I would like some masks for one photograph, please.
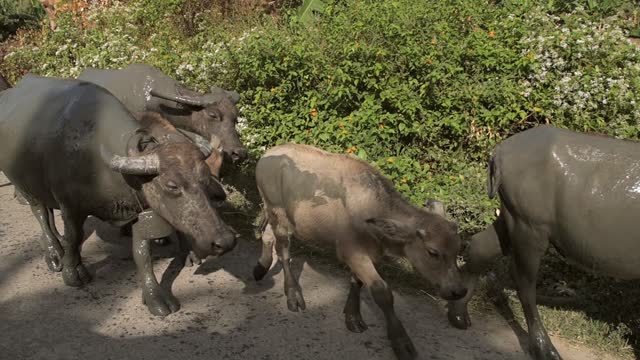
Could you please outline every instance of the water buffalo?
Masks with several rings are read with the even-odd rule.
[[[163,73],[157,68],[144,64],[132,64],[123,69],[115,70],[104,70],[92,68],[88,68],[79,75],[78,79],[95,83],[105,88],[115,95],[131,111],[154,111],[160,113],[178,128],[182,128],[196,133],[208,139],[214,135],[220,139],[222,147],[226,155],[234,161],[244,160],[247,155],[247,151],[241,143],[235,127],[237,120],[238,111],[235,104],[239,101],[239,94],[233,91],[227,91],[217,87],[211,87],[210,93],[202,94],[188,89]]]
[[[449,320],[457,328],[467,328],[470,324],[467,306],[478,277],[500,253],[512,255],[512,272],[528,326],[530,350],[535,359],[562,359],[547,335],[536,306],[536,281],[541,259],[550,243],[566,258],[588,270],[624,279],[640,278],[640,258],[635,251],[638,246],[635,235],[640,214],[640,144],[603,136],[582,134],[547,126],[540,126],[513,136],[498,145],[490,159],[488,185],[489,197],[499,196],[501,203],[500,213],[493,225],[472,238],[469,257],[463,272],[469,291],[464,299],[449,304]]]
[[[142,297],[152,314],[165,315],[179,309],[179,303],[170,292],[160,287],[153,272],[149,248],[149,238],[168,234],[155,234],[156,228],[147,225],[161,222],[146,219],[150,209],[187,237],[197,255],[221,254],[235,247],[235,234],[220,218],[208,199],[208,194],[223,192],[218,182],[212,181],[203,153],[189,141],[175,141],[168,137],[158,139],[152,136],[115,97],[102,87],[83,81],[48,78],[28,74],[14,88],[4,91],[0,97],[0,168],[27,199],[43,231],[42,241],[46,251],[47,264],[53,270],[61,270],[65,285],[80,286],[90,280],[90,275],[82,263],[80,253],[84,220],[90,215],[117,225],[141,219],[134,227],[133,250],[135,263],[142,278]],[[59,236],[51,213],[53,208],[61,210],[64,226],[64,237]],[[59,247],[59,240],[63,240],[64,249]]]
[[[11,87],[11,85],[6,78],[3,77],[5,76],[0,75],[0,91],[3,91]]]
[[[466,294],[459,277],[456,259],[460,244],[456,224],[444,219],[443,214],[414,207],[395,190],[392,183],[371,166],[355,157],[333,154],[305,145],[286,144],[272,148],[257,162],[256,173],[257,185],[264,203],[267,224],[263,236],[263,252],[254,270],[254,276],[258,281],[265,275],[272,263],[272,247],[275,242],[277,254],[284,270],[285,281],[284,286],[289,310],[305,309],[305,302],[300,287],[290,271],[289,243],[292,237],[305,241],[312,241],[334,247],[338,258],[349,266],[352,272],[350,289],[344,310],[346,327],[352,332],[361,332],[367,329],[360,312],[360,290],[363,284],[369,289],[375,301],[384,313],[389,337],[395,354],[401,359],[414,359],[416,351],[394,309],[392,292],[376,270],[375,264],[385,252],[407,257],[421,275],[439,287],[441,296],[447,299],[458,299]]]

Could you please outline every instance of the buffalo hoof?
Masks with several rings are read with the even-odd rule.
[[[349,331],[357,333],[361,333],[367,330],[369,328],[363,320],[360,314],[347,314],[349,313],[345,314],[345,322],[346,326]]]
[[[535,360],[562,360],[562,358],[558,352],[552,344],[549,342],[547,346],[533,346],[530,348],[530,352]]]
[[[255,280],[258,281],[264,278],[268,271],[268,268],[259,263],[254,267],[253,271],[253,275]]]
[[[143,290],[143,302],[152,314],[158,316],[166,316],[174,312],[177,312],[180,308],[180,303],[170,292],[158,286],[148,290]]]
[[[400,338],[390,340],[391,342],[392,348],[396,356],[400,360],[414,360],[417,356],[417,352],[410,338],[405,336]]]
[[[295,287],[291,287],[286,290],[287,302],[287,306],[289,310],[297,313],[298,309],[302,310],[306,310],[306,305],[302,294],[301,289]]]
[[[470,317],[467,310],[457,311],[450,307],[447,314],[448,318],[450,324],[459,329],[468,329],[471,325]]]
[[[59,254],[55,251],[51,251],[53,252],[49,252],[45,253],[44,258],[46,264],[50,271],[54,272],[58,272],[62,271],[63,267],[62,261],[61,261],[63,254]]]
[[[62,270],[62,274],[63,280],[66,285],[75,287],[79,287],[88,283],[91,281],[91,276],[87,270],[81,262],[74,268],[70,268],[64,267]]]
[[[185,258],[185,267],[192,267],[195,265],[199,265],[202,263],[202,259],[196,255],[193,251],[189,251]]]

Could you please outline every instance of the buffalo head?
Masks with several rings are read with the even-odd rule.
[[[245,160],[247,156],[247,150],[242,144],[236,129],[238,113],[236,105],[240,98],[239,94],[234,91],[227,91],[218,87],[211,87],[210,92],[205,94],[200,94],[176,85],[176,92],[166,93],[156,89],[150,90],[150,95],[175,102],[182,105],[189,115],[187,120],[181,120],[177,126],[193,131],[208,138],[216,136],[220,139],[222,148],[225,155],[235,162]]]
[[[386,218],[378,218],[368,219],[367,222],[373,231],[391,247],[399,248],[402,255],[406,256],[420,275],[439,288],[440,296],[448,300],[456,300],[465,296],[467,291],[463,285],[459,270],[456,262],[461,243],[457,230],[457,224],[447,220],[444,216],[444,208],[440,202],[430,201],[424,209],[418,209],[411,217],[401,220]]]
[[[156,139],[149,134],[147,129],[141,129],[133,135],[128,145],[128,157],[109,154],[105,147],[101,149],[103,159],[111,169],[127,175],[129,182],[133,181],[142,192],[149,206],[179,231],[185,234],[190,241],[193,251],[199,256],[204,258],[208,255],[219,255],[233,249],[236,243],[236,233],[224,223],[210,201],[211,197],[224,198],[225,194],[221,185],[210,173],[202,149],[189,142],[170,142],[158,143]]]

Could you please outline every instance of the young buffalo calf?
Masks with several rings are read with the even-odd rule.
[[[268,224],[263,235],[263,253],[253,272],[257,281],[265,275],[272,263],[272,248],[274,241],[278,257],[284,269],[285,281],[284,285],[288,307],[292,312],[306,307],[299,285],[290,271],[289,240],[294,237],[300,240],[318,242],[335,246],[338,258],[350,266],[352,273],[351,286],[344,310],[346,327],[352,332],[361,332],[367,329],[360,312],[360,290],[363,283],[368,287],[376,303],[384,313],[393,349],[399,359],[414,359],[417,353],[394,309],[392,292],[376,270],[374,264],[385,251],[401,256],[406,256],[421,275],[431,282],[439,286],[441,295],[444,299],[458,299],[466,295],[466,289],[462,287],[456,262],[460,244],[456,225],[443,217],[444,213],[419,209],[403,199],[390,182],[371,166],[353,157],[333,154],[305,145],[286,144],[272,148],[258,162],[256,170],[257,184],[265,207]]]

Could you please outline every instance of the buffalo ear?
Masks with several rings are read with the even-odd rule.
[[[387,218],[371,218],[364,221],[368,224],[368,229],[380,239],[386,239],[386,240],[398,243],[406,243],[410,239],[410,235],[416,231],[412,231],[411,227],[396,220]]]
[[[443,217],[446,217],[446,211],[445,207],[443,203],[435,199],[426,199],[425,206],[425,210],[431,213],[433,213],[439,215]]]
[[[136,156],[151,151],[157,147],[159,143],[157,139],[153,136],[151,134],[149,130],[145,128],[137,130],[128,142],[127,147],[127,153],[131,156]]]

